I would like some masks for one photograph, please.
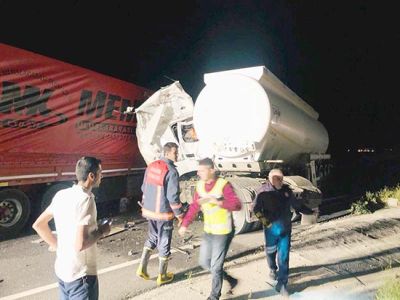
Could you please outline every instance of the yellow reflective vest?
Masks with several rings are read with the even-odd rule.
[[[209,203],[205,203],[200,205],[203,213],[204,221],[204,231],[210,234],[221,235],[230,233],[232,230],[232,216],[231,212],[221,207],[216,204]],[[201,180],[197,182],[196,190],[199,196],[199,199],[206,198],[211,196],[217,198],[223,196],[223,192],[224,186],[229,182],[224,179],[218,178],[213,188],[208,192],[206,191],[205,186],[205,182]]]

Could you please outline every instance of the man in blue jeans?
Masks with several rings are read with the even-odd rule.
[[[269,275],[270,279],[277,282],[275,289],[284,296],[288,296],[287,288],[289,268],[289,258],[291,234],[292,225],[291,224],[291,215],[292,217],[291,207],[300,212],[306,214],[313,214],[312,210],[297,201],[288,185],[283,184],[283,174],[281,170],[277,169],[272,169],[269,173],[267,182],[261,188],[253,204],[253,210],[255,214],[263,224],[264,230],[266,257],[270,273]]]
[[[97,274],[97,266],[96,255],[97,249],[96,244],[99,239],[110,232],[110,224],[108,223],[97,225],[97,214],[96,205],[92,188],[99,186],[101,181],[101,161],[93,157],[82,157],[76,164],[76,175],[78,183],[72,187],[59,191],[54,197],[48,208],[38,217],[33,226],[41,238],[57,251],[57,256],[55,264],[55,272],[59,280],[60,299],[65,300],[97,300],[99,297],[99,288]],[[57,238],[52,232],[47,223],[54,218],[57,231]]]
[[[199,162],[198,173],[200,179],[197,184],[193,200],[183,220],[182,225],[179,230],[179,233],[182,237],[186,232],[187,228],[200,210],[203,212],[204,226],[204,234],[200,249],[199,263],[201,267],[211,272],[212,276],[212,285],[210,295],[207,300],[218,300],[221,295],[221,291],[223,283],[223,279],[226,279],[232,290],[237,284],[237,279],[232,277],[223,270],[224,260],[231,242],[234,235],[234,229],[232,215],[232,211],[237,211],[241,209],[241,203],[229,182],[222,178],[217,177],[213,161],[209,158],[205,158]]]

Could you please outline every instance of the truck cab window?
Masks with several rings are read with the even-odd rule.
[[[184,125],[180,128],[182,128],[182,136],[184,141],[188,143],[194,142],[198,142],[197,135],[194,128],[192,124],[189,125]]]

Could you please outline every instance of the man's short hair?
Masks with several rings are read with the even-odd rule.
[[[163,147],[163,151],[164,155],[170,152],[174,148],[178,149],[179,147],[176,143],[172,142],[170,142],[166,143]]]
[[[199,165],[204,166],[206,166],[212,169],[214,169],[215,165],[214,167],[214,162],[211,160],[213,159],[211,159],[207,157],[207,158],[202,159],[199,161]]]
[[[92,157],[86,156],[88,157],[83,157],[79,159],[76,165],[75,173],[78,181],[86,181],[90,172],[96,175],[100,168],[101,160],[98,159],[94,157]]]

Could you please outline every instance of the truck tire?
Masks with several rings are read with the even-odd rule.
[[[250,224],[252,224],[251,231],[257,231],[261,229],[262,229],[262,225],[261,222],[257,221],[254,222]]]
[[[61,182],[50,186],[43,194],[41,202],[41,211],[43,211],[50,205],[53,198],[58,191],[71,187],[74,184],[71,182]]]
[[[61,182],[53,185],[48,188],[44,193],[42,197],[41,204],[41,212],[42,212],[50,205],[53,198],[58,191],[71,187],[73,183],[71,182]],[[56,230],[54,220],[49,221],[49,226],[53,231]]]
[[[248,223],[246,219],[246,213],[244,208],[242,207],[243,208],[239,211],[234,211],[233,213],[233,217],[235,228],[235,234],[239,234],[251,231],[252,225],[252,223]]]
[[[254,178],[240,177],[233,177],[231,178],[226,178],[230,183],[242,203],[242,210],[233,212],[233,218],[235,226],[235,234],[239,234],[251,231],[255,228],[254,222],[249,222],[249,216],[250,206],[255,196],[257,191],[262,184],[258,180]]]
[[[31,206],[30,201],[27,195],[19,190],[13,189],[9,189],[0,191],[0,239],[14,237],[22,230],[29,218],[31,210]]]

